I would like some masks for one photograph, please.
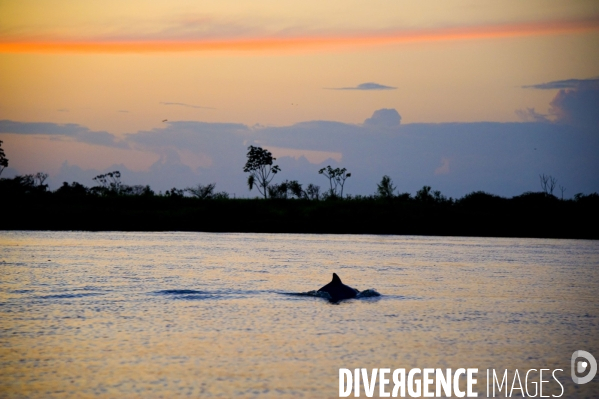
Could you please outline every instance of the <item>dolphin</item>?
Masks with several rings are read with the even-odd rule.
[[[319,289],[318,292],[325,292],[329,294],[331,298],[331,302],[338,302],[345,299],[355,298],[359,292],[358,290],[348,286],[342,283],[341,280],[336,273],[333,273],[333,277],[331,282]]]

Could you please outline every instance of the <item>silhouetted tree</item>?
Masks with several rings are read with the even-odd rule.
[[[247,183],[250,190],[255,186],[265,199],[268,198],[268,187],[274,176],[280,169],[278,165],[273,165],[273,161],[277,159],[273,157],[271,152],[260,147],[249,146],[247,156],[248,159],[243,169],[245,173],[250,173]]]
[[[423,188],[418,191],[417,192],[415,198],[417,201],[424,202],[431,202],[433,201],[433,197],[431,194],[431,187],[429,186],[423,186]]]
[[[84,196],[88,194],[89,190],[88,188],[77,182],[72,182],[70,186],[67,182],[63,182],[63,185],[54,192],[57,194],[63,196],[73,196],[77,197],[80,196]]]
[[[119,171],[115,171],[99,175],[93,178],[93,180],[98,182],[101,186],[100,187],[104,190],[93,190],[98,191],[105,194],[111,192],[116,194],[120,194],[122,186],[122,184],[120,180],[121,174]]]
[[[298,181],[294,180],[290,181],[286,181],[288,188],[287,186],[288,193],[294,196],[299,199],[300,199],[306,196],[304,190],[303,192],[302,186]]]
[[[2,172],[8,165],[8,160],[5,155],[5,153],[1,146],[3,142],[3,141],[0,140],[0,176]]]
[[[188,192],[195,197],[202,199],[208,199],[212,198],[216,183],[212,183],[205,185],[199,184],[193,187],[189,187],[184,190]]]
[[[559,188],[561,193],[561,199],[564,200],[564,193],[566,190],[566,188],[560,185],[559,184]]]
[[[39,180],[36,179],[35,175],[29,174],[27,175],[20,175],[10,179],[0,179],[0,191],[2,194],[11,195],[38,194],[46,193],[48,185],[44,184],[38,184]]]
[[[21,188],[23,193],[29,193],[35,190],[35,180],[33,176],[33,175],[28,174],[30,175],[15,176],[12,180]]]
[[[553,195],[553,193],[555,186],[558,180],[550,175],[540,174],[542,175],[539,175],[543,192],[547,195]]]
[[[307,194],[303,191],[302,186],[299,182],[295,180],[289,181],[285,180],[285,181],[279,184],[273,184],[268,187],[269,196],[273,199],[287,199],[291,196],[299,199],[303,198],[307,198]]]
[[[34,175],[34,180],[36,181],[36,185],[39,186],[44,186],[44,181],[48,178],[48,174],[43,172],[39,172]]]
[[[388,199],[393,197],[394,196],[394,192],[396,188],[393,184],[392,180],[389,176],[385,175],[384,175],[381,181],[377,186],[377,195],[382,198],[386,198]]]
[[[433,191],[433,197],[436,203],[452,203],[454,199],[450,198],[445,197],[447,196],[442,195],[441,191],[437,190]]]
[[[184,192],[186,192],[182,189],[173,188],[169,190],[166,190],[164,195],[172,198],[181,198],[184,196]]]
[[[347,173],[346,168],[336,168],[334,169],[329,165],[325,168],[320,169],[318,173],[323,175],[329,179],[330,186],[329,195],[331,197],[338,197],[343,198],[343,190],[345,182],[347,178],[351,177],[351,173]]]
[[[123,195],[138,196],[142,196],[147,197],[154,196],[154,192],[149,185],[136,185],[132,186],[122,185],[120,190],[120,194]]]
[[[317,185],[309,184],[305,191],[306,197],[308,199],[315,200],[319,200],[320,198],[320,187]]]
[[[279,184],[271,184],[268,188],[268,197],[271,199],[287,199],[287,186],[286,182],[283,182]]]
[[[426,203],[445,203],[449,202],[449,203],[453,202],[453,199],[445,197],[439,190],[432,191],[430,186],[423,186],[423,188],[416,193],[415,200]]]

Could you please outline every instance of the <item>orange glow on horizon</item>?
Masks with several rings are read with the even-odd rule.
[[[87,41],[69,40],[40,41],[24,39],[0,40],[0,53],[140,53],[185,52],[236,51],[246,52],[267,51],[302,51],[375,46],[419,42],[428,42],[487,39],[547,35],[585,33],[599,31],[599,18],[570,21],[557,21],[472,27],[388,32],[369,34],[359,34],[320,36],[233,38],[212,40],[208,39],[149,40],[91,40]]]

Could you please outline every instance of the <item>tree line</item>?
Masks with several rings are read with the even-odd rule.
[[[324,167],[317,171],[328,183],[324,191],[316,184],[303,185],[295,179],[274,183],[274,177],[282,172],[269,150],[250,145],[243,170],[247,175],[248,189],[257,191],[260,197],[252,199],[231,198],[227,192],[216,192],[216,183],[200,184],[185,188],[174,188],[157,193],[148,185],[126,185],[119,170],[94,176],[92,188],[77,182],[63,184],[52,192],[46,183],[48,175],[43,172],[0,179],[0,197],[5,211],[0,219],[0,230],[179,231],[360,234],[443,235],[470,236],[573,238],[599,239],[599,194],[576,194],[573,199],[563,200],[564,189],[554,177],[543,174],[539,176],[541,191],[529,192],[510,198],[506,198],[480,191],[473,192],[458,199],[449,198],[428,186],[424,186],[414,194],[400,193],[390,176],[383,176],[372,195],[346,195],[344,186],[353,175],[345,168]],[[9,164],[0,143],[0,174]],[[557,187],[560,191],[561,199],[553,194]]]
[[[273,179],[282,169],[273,162],[277,160],[269,150],[254,146],[248,146],[246,166],[242,170],[248,174],[247,184],[250,191],[256,188],[263,199],[282,200],[293,199],[314,201],[329,200],[361,201],[365,200],[406,201],[442,205],[482,203],[497,205],[509,199],[481,191],[476,191],[466,195],[460,199],[447,198],[439,190],[434,190],[429,186],[424,186],[413,196],[409,193],[399,193],[391,177],[384,175],[372,195],[344,195],[345,181],[353,175],[344,168],[333,168],[329,165],[317,171],[328,180],[328,190],[321,191],[320,186],[310,183],[306,187],[296,180],[285,180],[280,183],[272,183]],[[61,197],[78,197],[89,196],[100,197],[131,196],[147,198],[156,196],[174,198],[190,197],[202,200],[227,200],[231,198],[228,192],[216,192],[216,183],[199,184],[181,189],[174,187],[164,192],[156,192],[148,185],[128,185],[121,182],[121,171],[112,171],[92,178],[96,185],[89,187],[77,182],[70,183],[65,182],[57,189],[51,192],[45,182],[49,175],[42,172],[16,176],[10,179],[0,177],[0,191],[4,197],[18,195],[55,195]],[[527,192],[512,198],[517,201],[526,198],[530,200],[564,200],[565,187],[557,184],[557,179],[550,175],[540,174],[539,178],[541,187],[541,192]],[[573,201],[596,201],[599,197],[597,193],[586,195],[579,193],[574,195]],[[0,142],[0,176],[8,164],[8,160]],[[560,189],[561,198],[557,198],[554,194],[556,186]]]

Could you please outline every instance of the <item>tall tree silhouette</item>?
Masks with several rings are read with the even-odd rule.
[[[384,198],[391,198],[394,196],[394,192],[396,188],[393,184],[392,180],[389,176],[385,175],[384,175],[380,183],[377,184],[377,193],[379,197]]]
[[[101,186],[100,187],[101,191],[105,194],[111,193],[114,194],[120,194],[123,187],[123,185],[120,179],[121,175],[120,171],[114,171],[108,173],[99,175],[93,178],[93,180],[98,182]]]
[[[273,161],[277,158],[272,157],[272,153],[260,147],[250,146],[248,149],[247,157],[248,159],[243,170],[249,174],[247,183],[250,190],[255,186],[265,199],[268,198],[268,187],[274,176],[280,169],[278,165],[273,165]]]
[[[345,182],[347,178],[351,177],[351,173],[347,173],[346,168],[336,168],[334,169],[329,165],[325,168],[320,169],[318,173],[323,175],[329,179],[330,186],[329,195],[332,197],[343,197],[343,190]]]

